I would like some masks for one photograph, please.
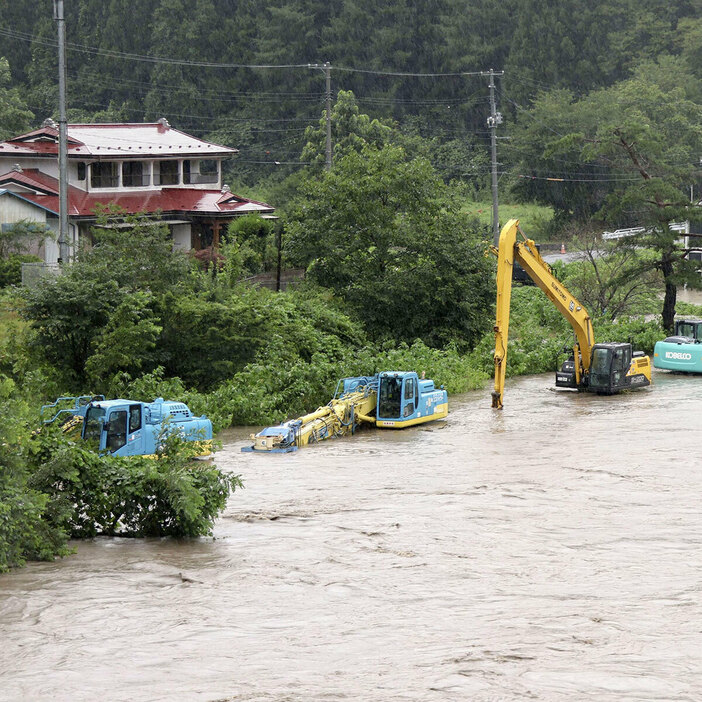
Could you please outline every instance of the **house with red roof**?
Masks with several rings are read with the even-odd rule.
[[[222,232],[233,218],[252,213],[270,217],[275,209],[269,205],[237,196],[222,181],[222,162],[237,153],[236,149],[210,143],[173,128],[163,118],[154,123],[96,124],[68,124],[67,129],[68,238],[73,249],[83,239],[90,240],[90,230],[96,221],[96,210],[113,204],[128,214],[144,213],[167,225],[172,233],[174,246],[186,250],[199,250],[218,245]],[[58,127],[48,119],[41,128],[0,143],[0,225],[9,226],[19,221],[28,220],[46,225],[58,235],[59,208]],[[57,243],[48,237],[39,251],[47,263],[56,263],[59,253]]]

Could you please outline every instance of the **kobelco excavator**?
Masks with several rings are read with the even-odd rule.
[[[418,375],[415,371],[384,371],[372,376],[360,376],[341,379],[331,401],[314,412],[278,425],[265,428],[256,434],[251,434],[252,446],[242,447],[241,451],[284,452],[295,451],[299,447],[334,437],[353,434],[361,424],[368,424],[380,428],[399,429],[445,418],[448,413],[448,395],[443,386],[435,387],[434,381]]]
[[[631,344],[618,342],[595,343],[591,319],[586,309],[553,274],[550,267],[542,258],[534,242],[524,236],[519,227],[519,220],[512,219],[502,228],[497,249],[491,249],[498,256],[494,365],[495,363],[495,380],[492,407],[502,409],[505,380],[513,265],[516,261],[569,322],[576,334],[571,356],[556,373],[556,386],[605,394],[613,394],[623,390],[648,386],[651,382],[651,366],[649,357],[639,351],[633,352]],[[517,233],[522,234],[524,241],[517,241]]]

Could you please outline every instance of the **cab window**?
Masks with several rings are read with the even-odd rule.
[[[93,406],[88,409],[86,414],[83,438],[87,440],[99,440],[102,427],[102,420],[105,415],[105,409]]]
[[[107,435],[106,448],[111,452],[115,452],[126,444],[127,414],[127,410],[119,410],[111,413],[109,419],[109,423]]]
[[[414,399],[415,395],[414,379],[412,377],[406,381],[405,386],[405,390],[404,399],[409,400]]]
[[[685,322],[679,322],[677,331],[678,335],[683,336],[690,338],[695,338],[695,327],[693,324]]]
[[[141,405],[131,405],[129,412],[129,433],[135,432],[141,428]]]
[[[610,360],[610,351],[606,348],[596,348],[593,353],[592,359],[591,370],[592,373],[600,373],[609,374]]]
[[[614,353],[612,366],[613,370],[623,370],[628,369],[630,363],[630,359],[628,358],[628,354],[625,349],[617,349]]]
[[[384,377],[380,379],[378,414],[381,418],[396,418],[400,417],[401,411],[402,389],[402,383],[401,379],[393,377]]]

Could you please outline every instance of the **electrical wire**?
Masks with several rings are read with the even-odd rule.
[[[368,69],[315,63],[265,64],[222,63],[203,61],[195,61],[152,56],[99,48],[67,41],[66,48],[83,53],[150,63],[169,65],[215,68],[278,69],[300,69],[335,70],[352,73],[399,77],[452,77],[483,76],[487,75],[485,71],[470,71],[437,73],[407,72]],[[44,38],[28,33],[0,26],[0,35],[20,40],[54,47],[58,47],[58,41]]]

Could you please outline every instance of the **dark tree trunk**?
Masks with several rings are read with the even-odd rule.
[[[666,256],[663,260],[661,266],[661,271],[663,274],[665,282],[665,293],[662,314],[662,320],[664,329],[670,334],[674,334],[674,321],[677,292],[677,287],[673,280],[673,265],[671,260]]]

